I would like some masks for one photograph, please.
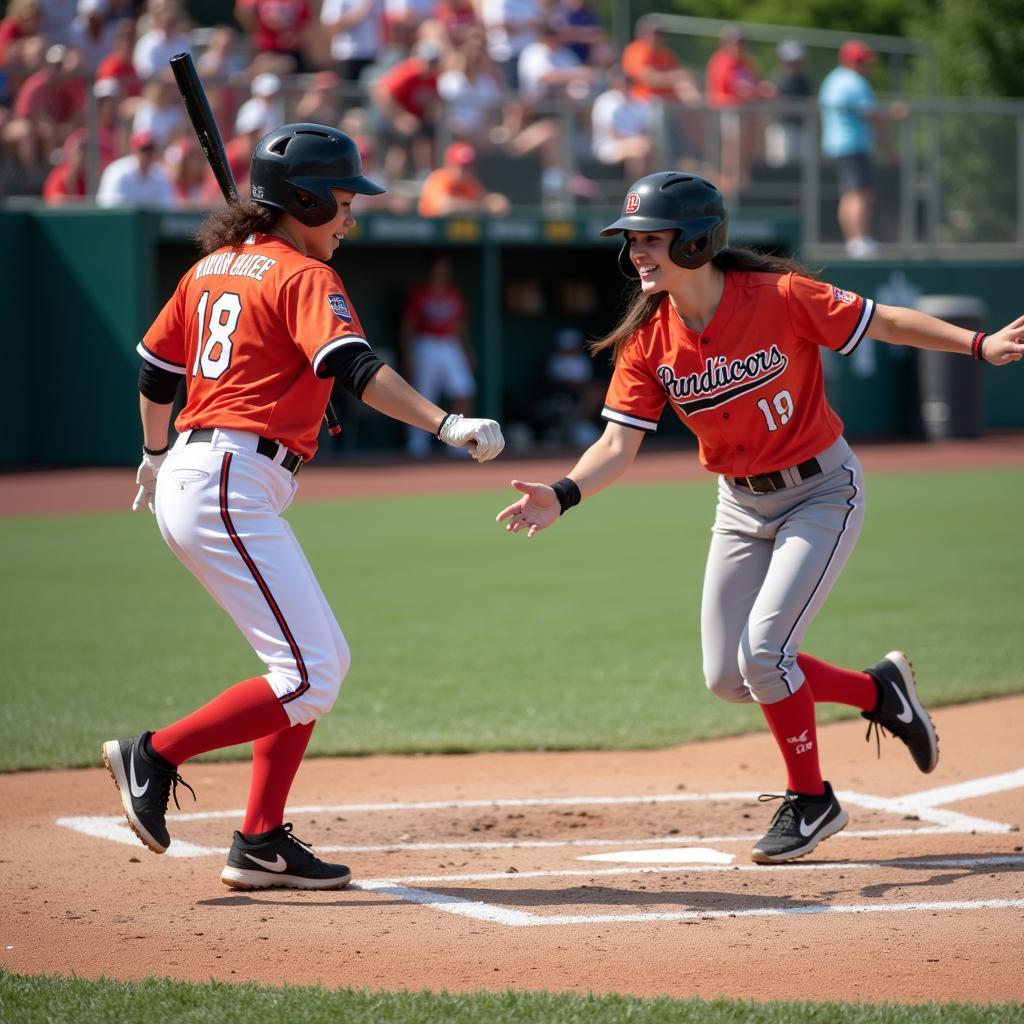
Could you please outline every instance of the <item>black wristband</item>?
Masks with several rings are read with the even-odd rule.
[[[555,493],[560,505],[560,515],[572,507],[580,503],[582,497],[578,484],[567,476],[550,485]]]
[[[452,413],[447,413],[440,423],[435,435],[438,440],[442,440],[441,435],[444,428],[449,421],[457,417],[458,414]]]
[[[165,445],[162,449],[154,450],[150,449],[143,445],[143,451],[145,455],[152,456],[158,456],[166,454],[169,450],[169,445]]]

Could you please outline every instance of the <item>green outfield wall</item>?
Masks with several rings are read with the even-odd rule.
[[[133,465],[139,452],[136,344],[197,253],[191,240],[201,214],[27,207],[0,211],[0,242],[6,255],[0,291],[3,300],[5,365],[10,368],[2,409],[4,465]],[[510,423],[525,420],[543,384],[544,365],[558,328],[572,325],[592,337],[607,331],[623,308],[624,282],[616,268],[616,242],[598,237],[607,217],[430,220],[366,215],[334,259],[373,346],[397,366],[400,313],[405,293],[422,277],[433,253],[448,253],[469,302],[471,332],[477,355],[478,411]],[[815,267],[832,283],[892,304],[913,304],[920,295],[955,293],[981,297],[989,312],[989,327],[1000,326],[1022,312],[1019,263],[893,263],[874,261]],[[866,341],[852,360],[826,356],[828,392],[852,437],[920,435],[914,352]],[[339,459],[357,451],[400,447],[403,429],[341,393],[336,398],[344,427],[340,439],[323,438],[321,459]],[[1024,428],[1021,372],[965,365],[965,372],[981,372],[983,429]],[[799,226],[790,215],[761,210],[732,217],[733,242],[793,253]],[[665,415],[660,435],[689,436],[674,417]],[[598,361],[597,373],[606,377],[611,368]]]

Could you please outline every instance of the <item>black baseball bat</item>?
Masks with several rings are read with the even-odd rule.
[[[184,52],[171,57],[169,62],[188,116],[206,159],[213,172],[223,196],[228,203],[237,202],[239,197],[220,131],[190,53]],[[331,436],[340,433],[341,427],[330,400],[328,402],[324,418]]]

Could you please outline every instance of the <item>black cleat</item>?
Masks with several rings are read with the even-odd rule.
[[[764,864],[782,863],[807,855],[824,839],[840,831],[847,825],[849,817],[836,800],[830,784],[825,782],[825,793],[819,796],[807,796],[788,790],[784,796],[764,794],[759,799],[763,801],[782,799],[783,803],[776,812],[768,832],[753,848],[751,855],[753,861]]]
[[[908,657],[900,651],[892,651],[873,666],[865,670],[874,680],[879,692],[878,704],[872,712],[862,712],[862,717],[869,721],[867,739],[875,728],[877,742],[880,748],[879,730],[884,731],[902,740],[909,750],[919,770],[929,774],[938,764],[938,738],[930,717],[918,699],[913,668]]]
[[[181,783],[195,796],[194,790],[178,775],[176,767],[162,759],[156,760],[146,751],[146,742],[152,734],[146,731],[138,736],[108,741],[103,744],[102,751],[104,761],[119,791],[128,823],[140,840],[155,853],[163,854],[171,843],[166,824],[166,813],[171,790],[173,785],[175,804],[179,807],[176,794],[177,784]]]
[[[291,823],[286,823],[251,840],[236,830],[226,865],[221,874],[221,880],[231,888],[245,890],[279,887],[303,889],[336,889],[344,887],[351,879],[351,870],[345,865],[324,863],[311,853],[307,844],[293,835]]]

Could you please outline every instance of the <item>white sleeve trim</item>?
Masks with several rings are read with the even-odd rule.
[[[647,420],[629,415],[610,408],[606,406],[602,412],[602,418],[648,432],[655,432],[658,425],[656,421]]]
[[[315,355],[312,363],[312,367],[315,373],[324,358],[332,352],[343,346],[356,343],[364,345],[368,348],[370,347],[369,343],[364,338],[357,336],[346,336],[340,338],[334,339],[323,346]]]
[[[185,373],[185,366],[172,363],[162,360],[149,350],[140,342],[137,346],[137,351],[145,360],[158,367],[167,371],[182,375]]]
[[[861,316],[855,329],[844,346],[838,350],[840,355],[850,355],[864,337],[875,308],[875,301],[869,298],[864,298]]]

